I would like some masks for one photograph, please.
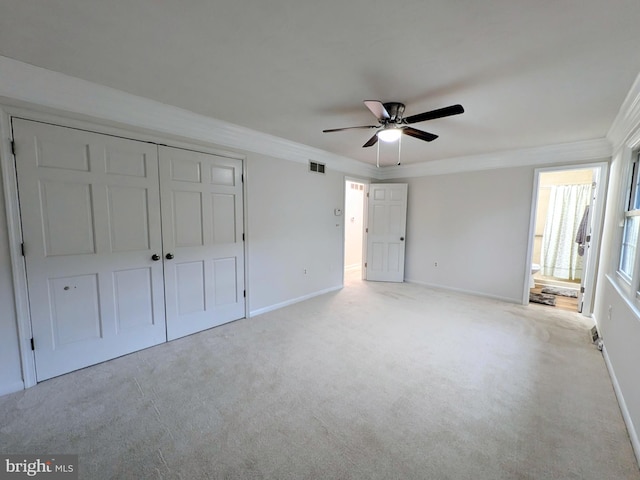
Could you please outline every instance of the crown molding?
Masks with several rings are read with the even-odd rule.
[[[414,164],[389,167],[379,172],[376,178],[383,180],[460,173],[474,171],[531,166],[537,166],[572,163],[586,161],[608,159],[612,154],[612,147],[609,140],[602,138],[576,142],[496,152],[485,154],[450,158]]]
[[[9,104],[28,108],[49,110],[59,114],[84,117],[100,122],[114,123],[119,126],[137,128],[151,131],[155,133],[181,137],[233,149],[238,149],[306,164],[310,159],[326,164],[331,169],[345,173],[374,178],[378,172],[375,167],[352,159],[209,117],[176,107],[84,80],[28,64],[0,55],[0,97]]]
[[[612,143],[614,150],[616,150],[628,143],[630,138],[634,135],[640,127],[640,73],[636,78],[631,88],[621,106],[616,117],[607,134],[607,137]]]
[[[110,123],[127,128],[141,129],[164,135],[176,136],[217,146],[251,152],[301,163],[313,160],[326,164],[328,168],[348,174],[380,180],[524,166],[534,166],[608,158],[612,153],[611,143],[616,145],[640,123],[640,76],[636,81],[606,139],[597,139],[571,143],[444,159],[416,164],[380,168],[322,150],[209,117],[91,82],[0,56],[0,97],[10,104],[103,122]]]

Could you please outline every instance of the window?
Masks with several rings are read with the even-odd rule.
[[[627,199],[621,249],[619,267],[619,272],[622,277],[627,283],[631,284],[634,272],[638,242],[640,222],[640,176],[639,172],[640,168],[640,155],[636,153],[636,158],[632,165],[630,182],[627,191]]]

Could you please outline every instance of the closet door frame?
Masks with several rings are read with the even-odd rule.
[[[247,164],[245,155],[223,149],[208,143],[192,143],[172,140],[160,133],[149,133],[135,127],[114,127],[95,119],[88,120],[82,116],[65,112],[53,113],[38,109],[34,110],[0,103],[0,172],[2,176],[7,224],[13,291],[22,374],[23,387],[28,388],[37,384],[36,375],[35,356],[31,346],[32,336],[25,261],[22,252],[23,238],[20,217],[20,210],[15,162],[12,150],[12,139],[11,118],[15,117],[67,127],[144,142],[202,152],[242,161],[242,170],[245,181],[243,191],[243,225],[245,234],[244,251],[244,275],[247,294],[244,299],[245,317],[249,316],[249,283],[247,209]]]

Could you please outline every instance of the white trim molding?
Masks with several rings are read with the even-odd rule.
[[[486,298],[514,304],[522,304],[520,299],[496,295],[490,294],[489,293],[472,290],[458,288],[437,284],[431,283],[405,278],[404,282],[426,287],[430,289],[453,292],[474,296],[475,297]]]
[[[322,295],[332,292],[340,290],[343,288],[343,284],[318,291],[282,302],[265,307],[250,311],[247,318],[252,318],[256,316],[301,302]]]
[[[373,166],[315,148],[219,120],[91,82],[0,56],[0,96],[3,102],[13,106],[35,108],[69,116],[74,116],[81,120],[92,120],[125,128],[137,128],[151,131],[157,134],[181,137],[223,147],[253,152],[306,164],[310,159],[324,163],[330,168],[342,172],[374,178],[377,169]]]
[[[408,165],[393,166],[380,171],[377,178],[382,179],[395,179],[458,173],[469,171],[476,171],[529,166],[545,166],[608,159],[612,156],[612,147],[610,141],[604,138],[576,142],[496,152],[487,154],[458,157]]]
[[[616,117],[613,122],[607,134],[607,138],[611,141],[615,148],[618,148],[626,143],[630,137],[640,124],[640,73],[632,86],[621,106]]]
[[[12,140],[9,114],[0,107],[0,170],[3,182],[4,192],[12,278],[19,351],[22,373],[23,388],[28,388],[37,384],[34,353],[31,349],[30,339],[32,338],[26,276],[26,267],[21,254],[22,232],[20,216],[16,172],[13,161],[13,154],[8,140]]]
[[[0,385],[0,397],[8,394],[17,392],[25,389],[25,384],[21,381],[17,382],[14,382],[10,384]]]
[[[318,161],[337,171],[380,180],[524,166],[537,166],[609,158],[612,152],[611,143],[605,138],[562,144],[443,159],[415,164],[380,168],[322,150],[219,120],[91,82],[0,56],[0,101],[8,105],[35,109],[83,120],[92,120],[105,124],[128,129],[135,128],[161,135],[168,135],[228,148],[253,152],[297,162]],[[633,118],[640,117],[640,100],[631,91],[626,103],[631,103]],[[640,89],[637,80],[634,88]]]
[[[622,416],[625,423],[634,452],[639,466],[640,466],[640,441],[629,411],[621,388],[612,365],[606,348],[606,344],[604,344],[602,350],[603,357],[616,395]]]

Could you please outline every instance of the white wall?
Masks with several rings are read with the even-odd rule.
[[[308,172],[308,165],[249,153],[247,160],[248,223],[249,307],[251,316],[320,293],[342,287],[342,251],[344,215],[335,217],[334,209],[343,207],[344,174],[329,168],[325,175]]]
[[[638,371],[640,364],[640,312],[626,297],[620,290],[621,283],[616,274],[619,256],[622,229],[620,225],[626,189],[627,173],[632,157],[632,152],[640,146],[640,76],[622,107],[609,135],[614,147],[603,231],[598,284],[595,300],[594,316],[604,342],[604,351],[621,407],[637,457],[640,463],[640,445],[638,429],[640,428],[640,375]]]
[[[638,428],[640,424],[640,387],[638,370],[640,366],[640,312],[630,306],[616,290],[611,281],[604,281],[600,290],[601,295],[596,312],[599,330],[604,340],[605,353],[621,407],[637,455],[640,462],[640,454],[638,438]]]
[[[407,281],[470,292],[521,303],[524,285],[533,182],[533,167],[514,168],[431,176],[401,180],[408,183],[408,212],[406,246],[405,277]]]
[[[7,228],[2,178],[2,174],[0,171],[0,395],[21,389],[23,387],[18,344],[17,327],[13,291],[13,284],[8,243]]]

